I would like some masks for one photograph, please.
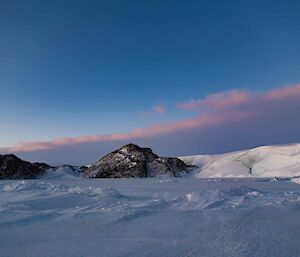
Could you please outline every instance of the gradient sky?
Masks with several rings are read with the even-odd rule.
[[[300,0],[192,1],[75,1],[31,1],[0,0],[0,153],[13,152],[24,158],[36,161],[84,163],[94,161],[105,153],[126,143],[133,142],[152,147],[160,154],[171,155],[217,153],[268,144],[300,142]]]

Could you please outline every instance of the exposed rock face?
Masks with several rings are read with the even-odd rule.
[[[83,165],[84,166],[80,166],[79,169],[80,172],[83,173],[88,169],[88,167]]]
[[[32,163],[25,161],[24,161],[12,154],[8,154],[10,155],[0,155],[0,179],[33,179],[45,172],[47,169],[52,168],[48,165],[43,163]]]
[[[95,178],[117,178],[140,177],[152,177],[166,174],[172,176],[180,176],[181,172],[188,172],[188,166],[184,162],[177,158],[160,157],[152,152],[151,148],[142,148],[133,144],[129,144],[124,146],[120,149],[110,153],[101,159],[93,165],[86,170],[85,173],[88,177]]]

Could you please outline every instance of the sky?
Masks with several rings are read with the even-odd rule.
[[[207,0],[189,1],[79,1],[75,0],[45,1],[29,1],[0,0],[0,154],[14,153],[23,158],[33,161],[43,161],[53,163],[87,163],[95,161],[108,152],[131,142],[150,147],[158,154],[172,156],[199,154],[214,154],[254,147],[267,144],[300,143],[300,2],[296,0],[240,0],[216,1]]]

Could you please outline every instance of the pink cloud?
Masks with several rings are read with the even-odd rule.
[[[229,116],[225,114],[217,115],[204,115],[198,116],[193,118],[171,123],[161,124],[154,125],[147,128],[137,128],[127,133],[123,133],[107,135],[92,135],[77,137],[69,138],[55,139],[51,141],[29,142],[25,142],[10,148],[0,148],[0,152],[25,152],[43,150],[52,149],[60,146],[73,145],[83,143],[102,142],[113,141],[130,140],[142,138],[150,138],[161,135],[167,134],[186,129],[199,128],[199,129],[215,125],[221,124],[226,121],[233,121],[242,119],[250,115],[244,111],[242,112],[237,112],[233,113]]]
[[[300,96],[300,84],[296,84],[296,85],[284,87],[285,88],[277,88],[266,92],[260,93],[243,90],[234,90],[213,94],[209,95],[204,99],[193,100],[177,104],[177,108],[181,109],[198,111],[215,110],[229,109],[242,107],[246,105],[250,105],[265,104],[271,103],[275,101],[299,98]]]
[[[210,95],[203,99],[195,100],[182,103],[177,105],[178,108],[197,111],[198,113],[195,117],[174,122],[160,124],[156,124],[146,128],[137,128],[125,133],[102,135],[91,135],[69,138],[55,139],[51,141],[29,142],[25,142],[9,148],[0,148],[0,152],[6,153],[9,152],[23,152],[53,149],[62,146],[72,145],[84,143],[116,141],[127,141],[135,139],[150,138],[162,135],[195,128],[199,129],[216,126],[230,122],[235,122],[263,115],[264,111],[269,110],[276,106],[278,101],[283,103],[288,104],[293,100],[300,101],[300,84],[295,85],[282,88],[277,88],[263,93],[259,93],[240,90],[234,90]],[[164,106],[157,106],[152,109],[158,113],[166,112]]]
[[[268,101],[280,100],[284,99],[293,98],[299,98],[300,96],[300,84],[296,84],[296,85],[282,88],[278,88],[270,91],[265,94],[265,99]]]
[[[250,101],[252,97],[250,93],[251,92],[239,90],[231,90],[233,91],[228,91],[209,95],[205,99],[193,100],[186,102],[177,104],[178,109],[194,110],[198,110],[202,108],[211,108],[216,109],[229,108],[231,107],[240,105]]]
[[[160,104],[153,106],[150,111],[142,113],[141,116],[144,117],[150,116],[153,115],[160,115],[165,113],[166,111],[166,107],[164,105]]]
[[[157,105],[152,108],[154,112],[158,114],[162,114],[166,112],[166,110],[165,106],[161,105]]]

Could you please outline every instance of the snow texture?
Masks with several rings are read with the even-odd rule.
[[[111,179],[56,179],[52,177],[51,179],[28,180],[0,180],[0,255],[7,257],[30,256],[49,257],[55,256],[78,257],[85,256],[94,257],[127,256],[136,257],[165,256],[170,257],[195,256],[218,257],[225,256],[294,257],[300,254],[300,189],[298,184],[292,183],[290,179],[207,179],[185,178]]]

